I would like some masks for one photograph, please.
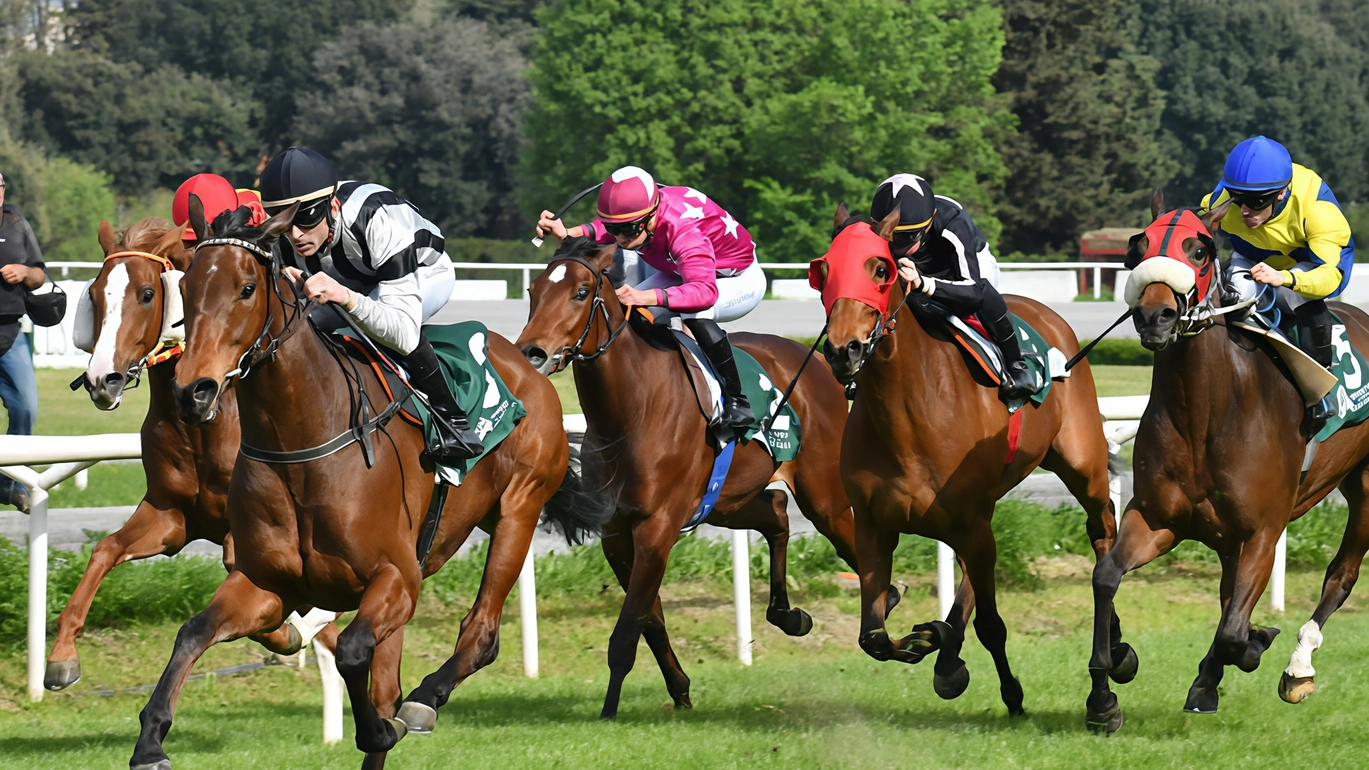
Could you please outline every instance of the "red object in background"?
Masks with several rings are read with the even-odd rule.
[[[1129,239],[1140,231],[1139,229],[1114,227],[1095,230],[1084,233],[1080,238],[1079,258],[1081,262],[1102,262],[1119,264],[1124,261]],[[1091,294],[1093,289],[1093,270],[1080,270],[1079,275],[1079,294]],[[1109,268],[1102,271],[1102,286],[1112,286],[1115,280],[1117,268]]]

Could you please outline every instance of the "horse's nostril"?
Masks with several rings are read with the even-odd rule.
[[[206,405],[212,402],[217,389],[217,383],[207,378],[202,378],[192,385],[191,390],[191,397],[197,404]]]
[[[846,345],[844,349],[849,358],[854,361],[860,358],[863,345],[858,341],[853,340]]]
[[[522,352],[526,359],[535,367],[539,367],[547,361],[548,356],[545,350],[535,345],[530,345],[523,348]]]
[[[126,377],[122,373],[114,372],[106,375],[103,379],[103,384],[106,389],[114,389],[122,386]]]

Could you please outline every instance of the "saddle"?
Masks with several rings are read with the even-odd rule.
[[[944,323],[944,332],[961,350],[962,356],[981,385],[997,388],[1006,377],[1002,355],[997,345],[990,340],[987,332],[975,316],[950,316]],[[1006,403],[1011,414],[1029,402],[1038,406],[1044,402],[1049,393],[1052,381],[1068,378],[1070,373],[1065,367],[1067,359],[1061,351],[1050,345],[1029,325],[1019,317],[1011,315],[1023,356],[1036,384],[1036,388],[1029,398]]]

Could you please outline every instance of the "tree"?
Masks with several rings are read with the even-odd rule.
[[[1002,65],[994,77],[994,85],[1008,97],[1018,121],[1018,133],[1007,140],[1001,150],[1010,172],[999,213],[1004,225],[1003,251],[1045,253],[1073,250],[1082,231],[1108,225],[1140,225],[1151,190],[1174,174],[1176,163],[1164,156],[1157,141],[1164,96],[1154,81],[1158,65],[1152,58],[1137,53],[1133,44],[1134,4],[1125,0],[1003,0],[1006,37]]]
[[[536,101],[527,125],[531,147],[524,160],[528,210],[554,207],[572,193],[628,162],[646,168],[666,183],[695,185],[741,219],[772,259],[808,260],[826,250],[832,212],[843,199],[862,209],[881,180],[894,172],[915,171],[930,177],[939,191],[959,198],[993,234],[993,191],[1007,173],[994,146],[1011,125],[1011,117],[996,100],[989,80],[999,63],[1001,16],[987,0],[730,0],[713,4],[678,0],[566,0],[539,12],[542,28],[530,74]]]
[[[342,176],[386,184],[419,206],[450,238],[473,235],[510,238],[520,234],[518,210],[514,199],[515,173],[523,143],[521,125],[531,97],[523,73],[527,65],[514,42],[494,38],[485,22],[458,18],[427,24],[403,23],[387,26],[361,24],[346,31],[339,40],[321,48],[314,61],[315,90],[302,98],[294,132],[299,141],[331,157]]]
[[[1358,44],[1366,38],[1363,21],[1332,24],[1320,16],[1318,6],[1295,0],[1273,0],[1258,4],[1198,4],[1177,0],[1138,0],[1145,23],[1139,46],[1161,64],[1156,83],[1168,93],[1162,120],[1162,138],[1167,154],[1179,161],[1179,171],[1170,185],[1170,201],[1193,205],[1219,181],[1226,154],[1242,139],[1261,133],[1286,144],[1296,161],[1319,172],[1342,201],[1362,199],[1369,194],[1369,171],[1366,167],[1369,137],[1361,127],[1369,123],[1369,105],[1365,92],[1365,56]],[[1346,11],[1349,20],[1357,19],[1361,11]]]
[[[406,13],[413,0],[121,0],[95,2],[80,2],[68,13],[73,41],[79,49],[105,56],[115,63],[136,63],[150,73],[169,63],[186,72],[250,89],[252,96],[263,105],[260,129],[264,152],[283,144],[296,113],[295,96],[313,86],[308,77],[314,52],[324,43],[337,37],[341,30],[359,22],[395,20]]]

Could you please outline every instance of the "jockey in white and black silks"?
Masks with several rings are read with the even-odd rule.
[[[959,203],[947,197],[935,195],[927,179],[911,174],[897,174],[880,184],[872,201],[870,216],[877,223],[897,209],[901,214],[890,246],[900,268],[900,277],[926,296],[923,305],[943,313],[960,317],[976,315],[1001,352],[1007,377],[1002,385],[1003,398],[1010,401],[1027,397],[1033,392],[1034,384],[1022,354],[1006,303],[997,289],[998,266],[985,237]]]
[[[758,306],[766,290],[764,275],[756,260],[755,245],[748,231],[726,211],[699,190],[680,186],[659,187],[649,173],[632,165],[613,171],[599,191],[596,220],[567,229],[551,211],[543,211],[537,226],[538,237],[588,236],[599,244],[615,244],[639,254],[639,258],[657,272],[634,286],[624,286],[616,293],[625,306],[662,307],[678,313],[723,381],[725,394],[722,423],[739,428],[755,422],[754,414],[744,394],[729,342],[718,322],[737,320]]]
[[[454,399],[431,345],[424,336],[421,324],[448,303],[454,287],[454,274],[441,231],[406,200],[382,185],[352,181],[339,182],[329,161],[308,148],[292,147],[272,158],[260,177],[262,205],[272,217],[298,203],[292,227],[278,248],[288,277],[298,282],[306,269],[310,274],[304,282],[305,295],[349,316],[372,340],[395,353],[410,375],[410,383],[425,396],[434,413],[438,436],[427,451],[437,462],[451,463],[482,454],[481,440]],[[319,328],[342,328],[345,320],[322,309],[309,318]]]

